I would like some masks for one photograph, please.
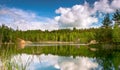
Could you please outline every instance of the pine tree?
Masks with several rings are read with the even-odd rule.
[[[113,41],[113,42],[118,43],[120,43],[120,27],[119,29],[120,21],[120,11],[118,10],[117,9],[113,16],[113,20],[115,21],[113,32],[112,34],[113,38],[112,37]]]
[[[111,26],[112,23],[109,17],[109,14],[107,13],[104,18],[102,24],[103,24],[102,28],[103,27],[107,28]]]
[[[120,25],[120,11],[118,10],[117,9],[113,16],[113,20],[114,20],[116,24]]]

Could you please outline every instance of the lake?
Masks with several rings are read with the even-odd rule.
[[[17,49],[16,47],[12,47],[15,45],[5,45],[1,47],[0,48],[0,65],[1,69],[0,70],[6,69],[7,70],[40,70],[119,70],[120,68],[120,51],[118,50],[114,50],[108,49],[110,50],[91,51],[88,47],[88,46],[83,45],[78,47],[78,44],[77,46],[73,45],[54,45],[49,46],[47,45],[38,46],[38,44],[36,44],[37,46],[34,45],[25,47],[24,49]]]

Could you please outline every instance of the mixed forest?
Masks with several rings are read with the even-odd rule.
[[[18,30],[20,29],[15,30],[3,24],[4,25],[0,26],[0,43],[15,43],[18,37],[19,38],[23,39],[25,40],[34,42],[49,41],[55,41],[66,42],[83,43],[87,43],[91,41],[91,40],[95,40],[100,43],[120,43],[120,10],[116,10],[116,12],[112,15],[112,19],[110,19],[110,15],[107,13],[104,18],[102,22],[101,21],[102,25],[102,26],[98,28],[83,29],[79,29],[73,28],[72,30],[70,29],[63,29],[50,31],[46,30],[47,31],[35,30],[30,30],[24,31]],[[111,22],[114,21],[114,24]]]
[[[0,59],[6,64],[4,64],[7,69],[5,70],[14,70],[11,68],[15,67],[18,70],[19,70],[18,64],[17,66],[14,66],[14,63],[7,62],[6,60],[10,59],[13,55],[25,53],[28,54],[34,54],[38,55],[43,53],[46,54],[51,54],[63,56],[70,56],[72,55],[73,57],[80,56],[95,57],[100,65],[103,66],[103,70],[115,70],[119,70],[120,63],[119,58],[120,60],[120,10],[116,10],[116,11],[114,14],[113,12],[112,19],[108,13],[107,12],[102,22],[102,26],[98,28],[80,29],[73,28],[72,30],[70,29],[63,29],[50,31],[46,30],[47,31],[35,30],[30,30],[24,31],[18,30],[20,29],[15,30],[5,25],[4,24],[0,26]],[[22,39],[26,41],[37,42],[49,42],[47,41],[54,42],[72,42],[76,44],[87,44],[92,40],[98,41],[96,42],[99,44],[91,44],[88,46],[89,45],[72,46],[72,45],[68,47],[68,45],[50,46],[52,47],[47,46],[43,47],[36,46],[30,47],[26,47],[23,49],[18,48],[18,46],[16,46],[18,37],[19,38]],[[116,69],[113,69],[113,64],[115,68]],[[24,66],[22,70],[25,70]],[[114,20],[114,24],[113,22]],[[26,64],[25,66],[27,66]]]

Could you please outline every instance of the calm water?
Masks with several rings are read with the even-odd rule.
[[[66,53],[66,51],[74,54],[74,52],[76,49],[80,49],[80,50],[77,50],[77,51],[81,51],[85,49],[81,49],[82,47],[76,48],[76,49],[75,48],[73,48],[67,45],[67,47],[63,47],[63,48],[60,47],[60,46],[57,47],[57,46],[55,48],[54,47],[51,47],[49,48],[47,47],[47,48],[44,48],[44,46],[42,45],[42,48],[44,48],[44,50],[46,50],[45,52],[47,51],[47,53],[49,53],[49,54],[44,54],[43,52],[42,54],[38,54],[36,55],[36,54],[32,54],[32,53],[31,54],[29,53],[28,55],[27,53],[21,53],[19,54],[18,52],[17,54],[12,53],[13,55],[9,56],[9,58],[3,61],[4,58],[2,58],[2,60],[0,59],[0,67],[3,67],[4,66],[4,63],[11,64],[7,66],[11,66],[12,67],[12,70],[16,70],[16,67],[18,70],[22,70],[22,68],[24,68],[23,70],[120,70],[120,58],[119,57],[120,57],[120,52],[119,51],[115,52],[110,50],[110,51],[108,51],[106,52],[106,51],[100,51],[100,52],[92,52],[95,56],[89,56],[89,54],[86,53],[86,51],[83,51],[83,53],[85,53],[84,55],[75,56],[74,58],[72,55],[71,56],[61,56],[61,55],[57,55],[58,54],[58,52],[62,52],[60,51],[62,49],[63,53],[60,54]],[[51,51],[48,50],[51,50],[54,51],[54,50],[58,51],[58,52],[56,52],[56,54],[53,55],[53,54],[51,54]],[[37,49],[36,48],[34,48],[31,50],[36,49],[36,50],[40,48],[37,48]],[[71,49],[75,49],[75,50],[71,50]],[[20,50],[21,51],[23,52],[23,50]],[[32,47],[29,47],[28,49]],[[27,50],[29,52],[30,50]],[[37,52],[37,51],[34,51],[34,52]],[[77,53],[76,51],[75,53]],[[86,54],[88,55],[86,56]],[[91,53],[90,55],[92,55]],[[2,70],[1,68],[0,70]],[[53,46],[53,43],[52,46]],[[52,49],[49,49],[52,48]],[[58,50],[58,49],[60,49]],[[80,53],[82,53],[80,52]],[[38,46],[38,45],[37,46]],[[47,49],[47,50],[46,50]],[[18,50],[19,51],[19,50]],[[87,51],[88,51],[88,50]],[[65,52],[64,52],[65,51]],[[88,52],[89,53],[89,52]],[[112,52],[112,53],[111,53]]]
[[[75,58],[74,59],[71,55],[71,57],[67,57],[54,55],[48,54],[50,55],[43,55],[45,54],[38,55],[34,55],[22,54],[20,55],[15,55],[15,56],[11,58],[11,62],[14,63],[16,64],[14,65],[19,65],[21,68],[22,64],[23,66],[27,65],[27,66],[26,70],[100,70],[102,69],[102,65],[101,67],[97,62],[96,58],[81,57],[79,56]]]

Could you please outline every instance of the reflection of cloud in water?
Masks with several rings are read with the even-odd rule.
[[[100,68],[98,64],[99,63],[97,63],[95,58],[81,57],[75,57],[77,58],[69,57],[62,57],[55,55],[49,55],[51,54],[47,55],[43,55],[45,54],[39,55],[33,55],[21,54],[23,55],[18,55],[14,56],[11,60],[12,62],[16,62],[19,66],[22,65],[26,65],[27,63],[28,67],[27,65],[27,70],[89,70],[94,69],[92,70],[96,69],[95,70],[97,69],[100,70]]]
[[[96,60],[94,59],[91,58],[91,59],[87,57],[79,57],[76,59],[71,60],[73,61],[66,61],[59,64],[61,69],[62,70],[88,70],[95,69],[96,70],[98,68],[98,64],[94,61]]]

